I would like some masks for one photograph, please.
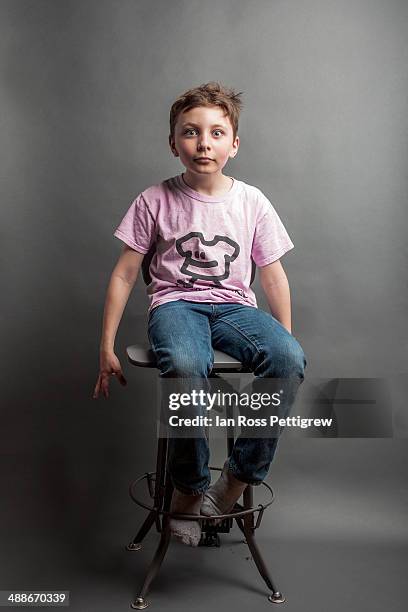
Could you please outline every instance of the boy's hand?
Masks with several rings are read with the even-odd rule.
[[[116,376],[123,387],[128,383],[122,373],[121,365],[119,360],[113,351],[100,351],[100,371],[94,391],[93,395],[93,399],[97,399],[101,390],[106,399],[109,397],[109,380],[111,376]]]

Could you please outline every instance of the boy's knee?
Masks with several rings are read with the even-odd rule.
[[[293,336],[289,335],[279,347],[269,346],[265,347],[264,358],[264,366],[267,370],[266,375],[272,376],[278,378],[297,377],[303,380],[305,370],[307,363],[304,352],[298,341]]]

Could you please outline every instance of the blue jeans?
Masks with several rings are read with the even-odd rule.
[[[286,414],[293,403],[299,384],[303,381],[306,364],[305,355],[298,341],[271,314],[259,309],[237,303],[202,303],[183,300],[179,300],[158,305],[149,313],[148,334],[151,346],[156,358],[161,377],[183,378],[208,377],[213,367],[213,348],[223,351],[240,361],[258,378],[288,378],[295,383],[291,387],[292,392],[286,395]],[[204,437],[198,438],[169,438],[168,467],[175,488],[186,494],[198,495],[207,489],[211,480],[208,464],[209,458],[208,440]],[[266,476],[278,445],[278,438],[251,438],[239,436],[235,442],[232,454],[229,458],[228,468],[237,479],[252,485],[260,485]]]

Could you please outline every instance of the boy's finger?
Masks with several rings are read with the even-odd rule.
[[[94,391],[93,398],[96,399],[98,398],[100,387],[100,377],[99,375]]]
[[[102,382],[102,387],[103,395],[106,397],[110,396],[109,395],[109,388],[108,377],[103,377]]]
[[[122,372],[123,371],[119,371],[118,373],[117,371],[117,376],[119,381],[122,386],[124,386],[128,383],[127,382]]]

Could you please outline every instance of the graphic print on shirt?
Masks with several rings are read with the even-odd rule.
[[[185,259],[179,271],[188,277],[188,280],[178,279],[177,284],[187,288],[193,288],[195,281],[199,279],[213,282],[216,287],[222,287],[221,281],[229,277],[230,273],[230,264],[238,257],[240,250],[240,246],[233,240],[227,236],[215,235],[212,240],[206,240],[201,232],[191,232],[186,235],[176,240],[176,249],[180,256]]]

